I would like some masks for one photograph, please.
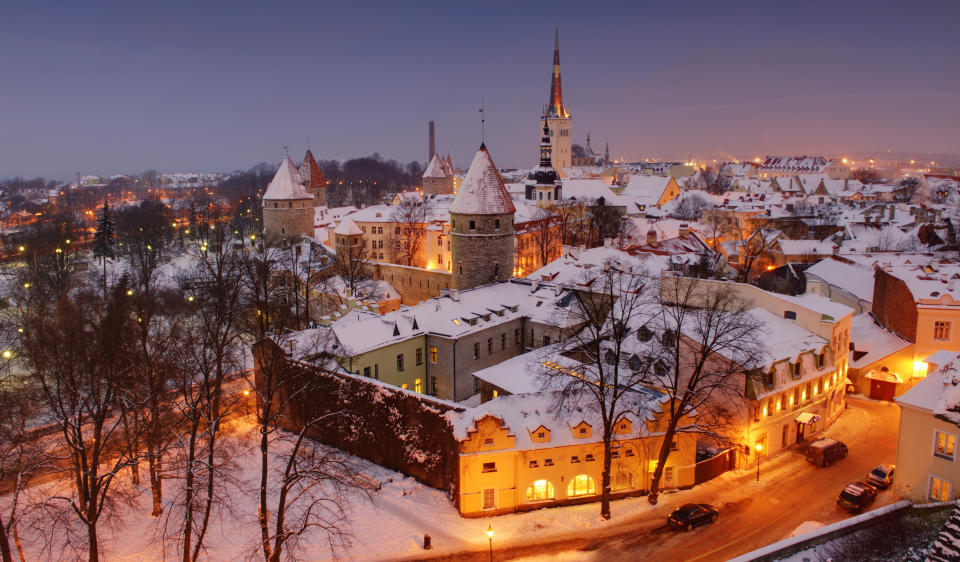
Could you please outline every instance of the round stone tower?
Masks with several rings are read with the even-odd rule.
[[[512,276],[514,260],[514,219],[515,207],[485,145],[481,145],[450,208],[451,259],[452,263],[453,288],[460,290],[472,288],[490,282],[507,280]]]
[[[264,236],[268,245],[281,245],[299,236],[314,237],[314,196],[306,190],[299,172],[291,159],[287,157],[283,161],[263,196]]]

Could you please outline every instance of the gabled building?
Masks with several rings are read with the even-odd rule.
[[[468,517],[486,516],[545,507],[597,501],[602,490],[603,442],[599,415],[587,407],[561,413],[555,409],[556,397],[552,392],[501,397],[462,412],[450,411],[444,415],[452,423],[459,446],[459,507],[461,515]],[[646,398],[641,409],[615,421],[611,455],[611,490],[613,499],[646,493],[656,466],[666,424],[664,410],[666,395],[658,391],[643,388]],[[695,481],[696,433],[677,433],[665,466],[661,486],[665,490],[693,487]]]

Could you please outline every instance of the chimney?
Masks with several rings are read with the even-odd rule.
[[[685,237],[689,235],[690,233],[690,228],[688,223],[681,223],[679,226],[679,237]]]
[[[890,205],[889,208],[889,217],[891,220],[895,218],[895,207],[894,205]]]
[[[433,158],[436,152],[435,139],[435,122],[431,120],[428,125],[429,142],[428,149],[428,157],[427,162],[429,163]]]
[[[646,245],[656,245],[658,241],[657,231],[652,228],[647,231],[646,238]]]

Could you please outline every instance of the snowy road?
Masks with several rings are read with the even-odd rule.
[[[895,462],[899,408],[889,403],[850,399],[850,407],[825,434],[845,441],[851,451],[848,457],[827,468],[818,468],[806,462],[802,455],[788,451],[761,464],[761,479],[758,483],[754,472],[731,473],[678,495],[676,500],[712,503],[720,507],[720,520],[689,533],[668,531],[664,524],[665,517],[679,502],[667,495],[657,508],[629,516],[608,526],[583,532],[572,531],[561,538],[538,543],[534,536],[494,546],[494,558],[500,560],[525,558],[549,560],[671,560],[702,561],[725,560],[787,537],[804,522],[832,523],[850,516],[835,505],[836,496],[846,483],[865,478],[868,471],[881,462]],[[452,560],[482,560],[490,556],[487,552],[472,551],[437,558]],[[871,510],[894,501],[896,483],[891,489],[880,493]],[[613,516],[617,520],[616,501]]]

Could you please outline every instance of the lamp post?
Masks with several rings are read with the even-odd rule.
[[[492,525],[488,525],[488,529],[485,531],[488,537],[489,543],[490,562],[493,562],[492,545],[492,538],[494,534],[494,530],[492,529]]]
[[[755,444],[755,448],[757,457],[757,482],[759,482],[760,476],[760,456],[763,449],[763,444],[759,442]]]

